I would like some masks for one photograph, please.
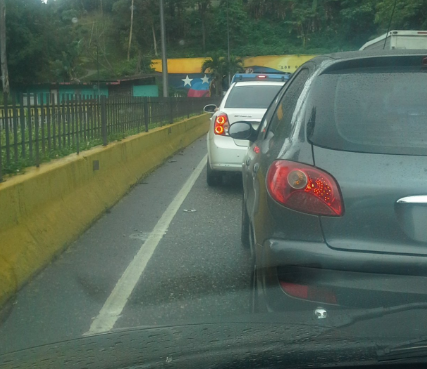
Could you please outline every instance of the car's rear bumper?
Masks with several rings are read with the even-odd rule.
[[[427,258],[418,256],[375,254],[335,250],[322,243],[276,240],[267,240],[262,247],[262,257],[256,262],[259,270],[259,285],[262,286],[260,293],[268,309],[272,311],[307,309],[313,309],[319,305],[329,305],[319,301],[297,298],[286,293],[281,286],[280,281],[305,286],[312,286],[323,289],[336,296],[338,306],[366,307],[389,306],[413,302],[427,302]]]
[[[212,139],[208,140],[208,152],[211,169],[218,171],[225,171],[240,172],[242,169],[242,165],[245,154],[247,150],[247,146],[237,146],[232,138],[228,137],[215,137]]]
[[[414,255],[360,252],[334,249],[324,243],[280,240],[270,239],[263,244],[267,248],[271,256],[270,260],[277,266],[284,265],[292,265],[312,267],[331,270],[362,272],[370,273],[393,274],[423,276],[427,276],[427,256]]]

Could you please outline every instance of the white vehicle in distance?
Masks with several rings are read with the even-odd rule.
[[[233,78],[230,87],[223,98],[219,107],[213,104],[205,106],[204,111],[212,114],[207,140],[208,157],[207,162],[207,182],[209,186],[221,185],[223,172],[241,172],[242,168],[242,162],[249,143],[247,140],[235,140],[228,135],[228,128],[233,122],[245,120],[243,121],[253,122],[254,129],[257,129],[260,122],[270,104],[282,87],[291,76],[288,74],[236,74]]]
[[[416,30],[412,31],[402,30],[392,30],[364,44],[359,50],[378,50],[409,49],[427,49],[427,30]]]

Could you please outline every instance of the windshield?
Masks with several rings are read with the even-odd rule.
[[[236,85],[230,92],[228,96],[225,104],[225,108],[260,109],[267,109],[271,102],[278,92],[282,86],[280,83],[276,85],[247,85],[249,86]]]
[[[409,364],[415,358],[426,368],[427,354],[423,345],[427,332],[427,1],[409,0],[0,0],[0,368],[182,368],[259,367],[308,368],[377,365],[391,362]]]

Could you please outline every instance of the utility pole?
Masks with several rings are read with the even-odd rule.
[[[228,83],[229,87],[231,83],[230,64],[230,40],[229,21],[229,0],[227,0],[227,37],[228,55]]]
[[[6,11],[5,0],[0,0],[0,40],[1,48],[0,53],[1,65],[2,81],[3,93],[9,94],[9,78],[7,62],[6,43]]]
[[[132,39],[133,25],[134,7],[134,0],[132,0],[131,9],[131,17],[130,32],[129,41],[128,50],[127,59],[129,62],[130,58],[130,52]]]
[[[168,68],[167,64],[166,43],[166,33],[165,29],[164,10],[164,0],[160,0],[160,14],[161,32],[161,36],[162,58],[162,69],[163,91],[163,97],[168,97]]]

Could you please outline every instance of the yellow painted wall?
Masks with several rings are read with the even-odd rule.
[[[242,58],[244,63],[244,68],[249,68],[252,66],[260,66],[272,68],[284,72],[293,72],[302,64],[316,56],[317,55],[284,55],[276,56],[268,56],[246,57]],[[206,58],[180,58],[176,59],[168,59],[168,73],[180,73],[182,74],[201,73],[201,67]],[[157,59],[153,61],[153,67],[156,72],[162,72],[162,64],[161,60]]]
[[[11,178],[0,184],[0,304],[6,301],[27,281],[36,273],[47,265],[55,255],[59,254],[101,215],[114,204],[143,176],[165,161],[171,155],[207,132],[209,125],[209,116],[205,114],[187,120],[133,136],[105,147],[98,147],[84,152],[79,155],[75,154],[48,164],[43,164],[38,168],[31,168],[25,174]],[[93,171],[93,160],[99,160],[99,171]]]

